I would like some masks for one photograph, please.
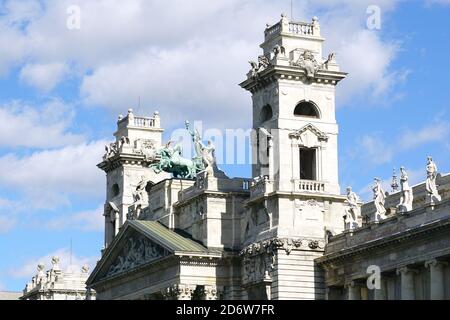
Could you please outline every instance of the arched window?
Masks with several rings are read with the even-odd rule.
[[[115,197],[119,195],[120,191],[120,189],[117,183],[115,183],[112,187],[112,196]]]
[[[270,105],[266,105],[262,108],[260,116],[260,120],[261,122],[265,122],[272,119],[273,115],[272,107]]]
[[[296,107],[294,111],[294,115],[297,116],[307,117],[320,118],[319,112],[317,106],[314,104],[310,102],[302,101]]]

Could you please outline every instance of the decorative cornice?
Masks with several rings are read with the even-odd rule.
[[[296,139],[300,138],[303,133],[307,131],[311,131],[313,133],[317,136],[319,141],[328,141],[329,138],[328,137],[325,133],[320,130],[313,125],[312,124],[308,124],[300,129],[293,132],[289,134],[289,137],[292,138],[296,138]]]
[[[418,227],[401,233],[388,236],[360,244],[340,250],[337,252],[326,254],[322,257],[316,259],[317,263],[322,264],[327,264],[347,259],[350,257],[393,245],[397,243],[403,243],[407,240],[419,237],[436,231],[450,229],[450,218],[438,221],[427,225]]]
[[[262,253],[275,251],[279,249],[283,249],[289,255],[294,249],[298,249],[323,250],[325,246],[325,241],[320,239],[310,239],[302,238],[304,239],[295,238],[297,239],[289,238],[275,238],[266,240],[254,243],[241,250],[240,255],[243,256],[254,256]]]
[[[257,77],[247,79],[240,84],[241,87],[253,93],[266,87],[277,80],[284,80],[301,81],[305,83],[311,83],[311,82],[336,86],[335,85],[346,77],[347,73],[327,70],[318,70],[314,78],[313,79],[309,79],[305,70],[294,66],[271,66],[259,73]]]
[[[105,172],[109,172],[124,165],[135,165],[148,167],[152,162],[146,161],[145,156],[137,154],[118,154],[108,159],[103,161],[96,166]]]

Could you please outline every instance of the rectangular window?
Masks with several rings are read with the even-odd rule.
[[[317,180],[316,159],[316,152],[317,150],[313,148],[300,148],[300,178],[303,180]]]

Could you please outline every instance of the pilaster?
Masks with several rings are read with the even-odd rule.
[[[414,277],[418,272],[417,270],[409,268],[410,267],[403,267],[398,269],[397,270],[397,274],[401,276],[401,300],[414,300],[415,298],[415,294]]]
[[[445,300],[445,286],[444,269],[447,264],[448,263],[440,261],[433,259],[425,262],[425,268],[429,269],[430,275],[430,300]]]

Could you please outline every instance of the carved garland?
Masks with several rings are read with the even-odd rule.
[[[275,251],[283,248],[288,256],[294,248],[297,249],[303,247],[304,249],[308,248],[313,250],[325,248],[325,240],[319,240],[298,239],[280,238],[276,238],[252,244],[242,250],[239,254],[242,256],[243,270],[243,281],[245,284],[263,281],[271,281],[275,267]]]
[[[307,247],[317,249],[324,249],[325,245],[325,240],[309,239],[300,239],[280,238],[276,238],[252,244],[241,250],[240,255],[243,256],[254,256],[262,253],[273,252],[278,249],[284,249],[288,256],[295,247],[297,249],[302,247],[305,248]]]

